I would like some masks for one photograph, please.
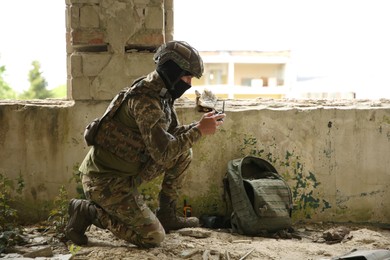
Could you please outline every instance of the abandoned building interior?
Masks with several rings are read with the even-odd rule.
[[[226,121],[215,135],[203,139],[193,147],[193,157],[180,198],[192,204],[192,215],[213,214],[224,214],[223,181],[228,161],[251,154],[270,161],[291,187],[294,205],[293,222],[315,223],[324,222],[347,223],[368,223],[386,226],[390,224],[390,171],[390,100],[307,100],[276,98],[235,99],[228,96],[220,96],[225,102]],[[67,100],[15,101],[0,101],[0,173],[12,180],[23,179],[24,187],[21,193],[15,194],[20,219],[31,224],[47,218],[49,211],[47,205],[57,197],[61,186],[65,187],[70,197],[78,196],[80,192],[76,176],[78,168],[89,148],[84,142],[83,133],[85,126],[95,118],[101,116],[108,104],[118,91],[139,77],[147,74],[154,69],[153,54],[158,46],[173,39],[173,0],[125,0],[121,1],[97,0],[66,0],[67,82]],[[201,115],[195,108],[195,100],[191,88],[188,97],[178,100],[176,106],[180,123],[187,124],[199,119]],[[161,178],[144,186],[141,192],[148,198],[155,198],[159,191],[158,187]],[[155,201],[151,199],[150,206],[156,206]]]

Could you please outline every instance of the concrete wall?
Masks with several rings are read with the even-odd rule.
[[[230,101],[226,103],[227,117],[225,123],[214,136],[204,138],[194,146],[194,159],[189,169],[181,196],[191,203],[194,215],[224,213],[222,182],[228,161],[249,154],[257,155],[270,161],[289,183],[293,192],[295,207],[294,216],[295,220],[318,221],[345,221],[390,223],[389,189],[390,177],[390,100],[345,102],[265,100],[247,101]],[[88,150],[83,141],[82,135],[85,126],[94,118],[101,115],[116,92],[137,77],[153,69],[152,55],[156,46],[171,38],[173,25],[172,1],[142,0],[67,0],[68,66],[69,101],[16,102],[4,101],[0,102],[0,173],[15,182],[22,179],[25,186],[21,195],[14,193],[20,216],[32,221],[47,217],[50,202],[58,195],[60,187],[64,185],[70,196],[77,196],[77,186],[74,175]],[[185,124],[201,118],[195,110],[193,101],[177,103],[179,119]],[[147,201],[155,205],[154,197],[158,191],[160,179],[141,188]]]
[[[390,101],[384,100],[380,103],[362,102],[335,104],[325,104],[321,102],[299,102],[266,100],[236,101],[226,102],[227,119],[216,135],[204,138],[194,146],[194,159],[189,169],[182,195],[191,204],[195,215],[223,213],[224,209],[222,182],[228,161],[246,154],[254,154],[270,161],[289,183],[293,192],[296,208],[294,215],[295,220],[318,221],[335,221],[372,222],[389,223],[390,215],[390,204],[388,203],[390,178]],[[104,111],[107,102],[68,102],[51,103],[0,103],[0,159],[0,173],[15,181],[21,177],[25,184],[22,195],[18,195],[18,203],[25,210],[21,213],[35,219],[44,216],[48,202],[58,196],[61,185],[65,186],[71,197],[76,195],[76,183],[72,178],[88,150],[83,141],[82,133],[85,125]],[[194,101],[178,102],[178,118],[184,123],[189,123],[201,116],[194,108]],[[159,180],[142,189],[153,204],[153,197],[158,191]]]

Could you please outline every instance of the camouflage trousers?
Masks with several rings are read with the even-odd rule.
[[[94,177],[87,175],[83,175],[82,180],[83,187],[86,198],[97,204],[97,217],[103,228],[108,229],[117,237],[140,247],[147,248],[159,246],[165,237],[165,232],[163,227],[155,215],[146,204],[142,197],[139,193],[137,187],[137,183],[133,177]],[[164,174],[161,192],[175,200],[182,185],[185,170],[188,168],[192,158],[192,152],[190,149],[187,153],[183,154],[176,160],[163,167],[156,167],[150,164],[148,172],[152,175]]]

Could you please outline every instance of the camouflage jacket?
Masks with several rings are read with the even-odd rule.
[[[174,106],[173,102],[168,92],[164,91],[165,87],[164,82],[155,70],[144,79],[130,89],[130,95],[118,110],[113,119],[126,128],[121,131],[125,134],[118,135],[112,139],[110,144],[103,146],[96,145],[90,150],[80,168],[80,172],[92,174],[107,172],[116,174],[136,175],[139,171],[147,159],[149,165],[153,163],[161,166],[161,168],[175,160],[183,153],[189,150],[196,141],[200,139],[201,135],[200,131],[192,125],[180,125]],[[128,138],[129,134],[132,138]]]

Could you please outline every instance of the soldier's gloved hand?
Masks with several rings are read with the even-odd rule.
[[[205,135],[210,135],[215,133],[217,128],[224,123],[223,120],[218,120],[225,118],[226,114],[216,114],[213,110],[212,112],[206,113],[203,115],[201,119],[196,126],[200,131],[203,137]]]

